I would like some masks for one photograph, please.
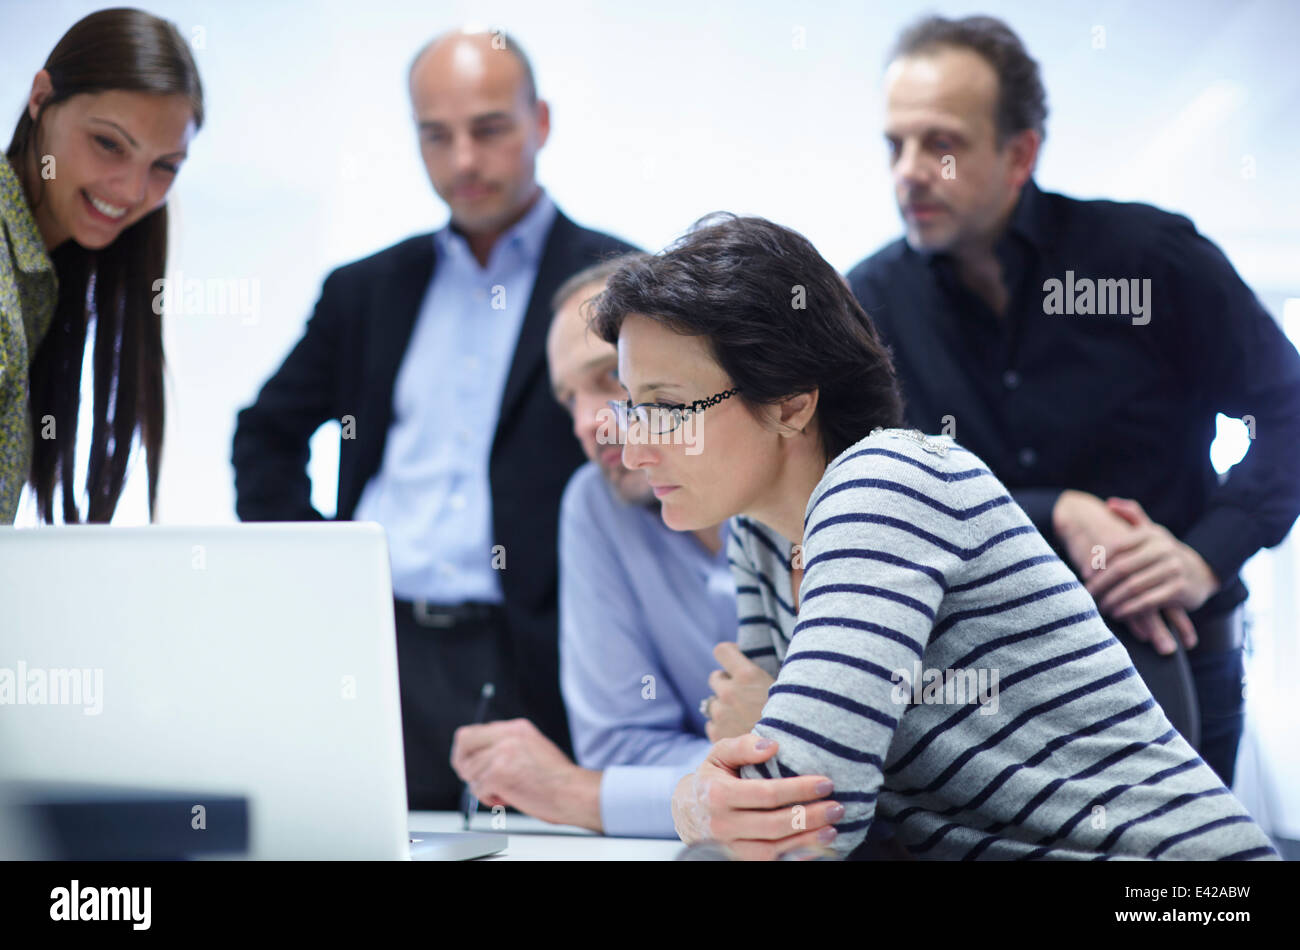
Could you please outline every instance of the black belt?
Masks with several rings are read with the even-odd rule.
[[[478,624],[502,618],[504,614],[503,608],[498,604],[479,602],[468,602],[452,605],[431,603],[423,600],[407,601],[395,598],[395,607],[398,612],[409,614],[417,625],[429,628],[448,629],[464,624]]]
[[[1214,652],[1242,647],[1244,640],[1244,608],[1240,605],[1230,612],[1211,618],[1204,618],[1193,621],[1197,638],[1197,645],[1194,650],[1199,651]]]

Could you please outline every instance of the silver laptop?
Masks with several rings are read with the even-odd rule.
[[[4,771],[9,779],[88,782],[148,788],[182,788],[243,795],[249,799],[250,857],[261,859],[467,859],[502,851],[507,837],[498,834],[409,832],[389,557],[383,528],[365,522],[126,528],[91,526],[0,530],[0,687],[8,671],[9,692],[0,694],[8,741]]]

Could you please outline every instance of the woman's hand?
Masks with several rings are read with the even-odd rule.
[[[777,779],[744,779],[739,776],[740,767],[764,762],[777,754],[777,742],[751,734],[718,741],[698,770],[680,779],[672,799],[673,821],[680,837],[687,845],[710,839],[723,844],[736,858],[746,860],[771,860],[801,849],[824,853],[837,834],[833,824],[844,816],[844,806],[832,801],[823,801],[834,791],[830,779],[819,775]]]

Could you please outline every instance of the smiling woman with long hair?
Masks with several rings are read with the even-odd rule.
[[[706,221],[662,254],[628,263],[610,278],[592,316],[597,335],[619,347],[619,378],[632,399],[614,405],[625,434],[624,465],[645,471],[669,528],[689,531],[733,517],[727,551],[738,589],[740,648],[776,679],[753,731],[769,743],[767,754],[727,771],[735,748],[720,748],[676,789],[673,818],[684,841],[719,838],[741,856],[767,856],[828,840],[841,857],[892,833],[911,856],[938,858],[1277,858],[1267,838],[1236,799],[1164,716],[1085,590],[982,461],[950,439],[904,430],[891,357],[843,280],[803,236],[762,219],[727,216]],[[830,780],[834,801],[825,790],[795,798],[795,812],[756,792],[799,776]],[[689,425],[691,439],[673,438]]]
[[[167,240],[166,197],[194,134],[203,123],[203,95],[197,69],[185,40],[170,23],[137,9],[113,9],[93,13],[69,28],[38,72],[0,168],[0,487],[0,524],[13,523],[23,483],[31,481],[41,519],[53,523],[55,488],[60,488],[62,521],[80,521],[74,477],[83,356],[90,324],[94,323],[93,424],[85,486],[88,522],[109,522],[116,507],[137,433],[147,454],[149,513],[154,515],[164,422],[162,320],[154,303],[165,268]]]

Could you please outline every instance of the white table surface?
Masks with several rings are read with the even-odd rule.
[[[531,860],[662,861],[673,860],[685,847],[680,840],[606,837],[587,830],[570,826],[554,825],[516,813],[506,813],[500,816],[505,827],[493,827],[492,814],[485,810],[476,814],[470,830],[505,834],[509,840],[506,850],[484,860]],[[445,832],[462,830],[463,817],[460,813],[447,811],[410,811],[408,827],[414,831]]]

